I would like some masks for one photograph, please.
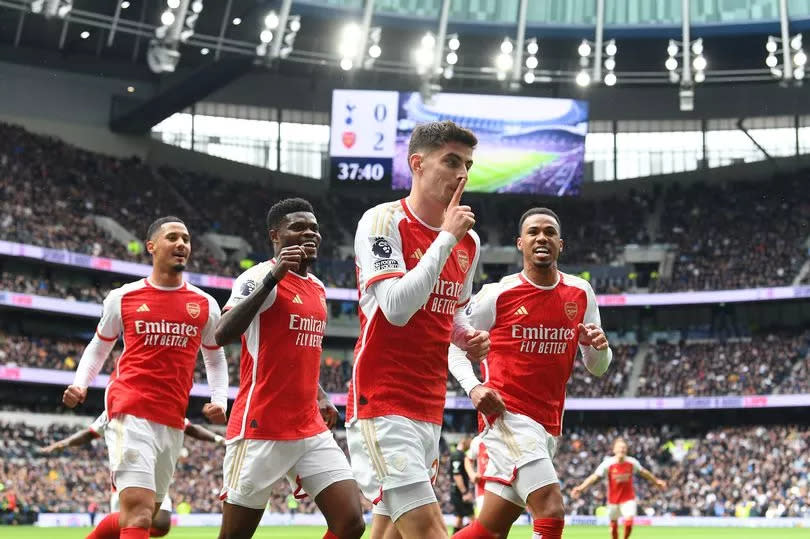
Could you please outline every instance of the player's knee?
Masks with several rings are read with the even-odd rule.
[[[150,536],[155,537],[159,537],[164,536],[169,533],[171,526],[171,513],[164,510],[159,510],[153,518],[150,530]]]
[[[123,528],[130,527],[145,528],[147,529],[151,527],[154,508],[147,504],[133,506],[127,511],[121,513],[120,517],[121,527]]]
[[[330,527],[331,532],[341,539],[359,539],[364,534],[366,526],[361,514],[348,516]]]

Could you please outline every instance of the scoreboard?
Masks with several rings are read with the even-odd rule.
[[[363,184],[390,188],[396,138],[399,103],[399,93],[395,91],[333,90],[330,145],[331,177],[335,184]]]

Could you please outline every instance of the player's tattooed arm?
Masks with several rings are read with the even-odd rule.
[[[75,447],[85,445],[89,443],[94,439],[98,438],[98,434],[88,428],[87,428],[73,434],[67,438],[55,442],[40,449],[40,453],[49,455],[52,454],[56,454],[70,447]]]
[[[217,443],[221,443],[224,441],[223,437],[199,425],[189,423],[185,429],[184,434],[198,440]]]
[[[666,489],[667,485],[666,481],[657,478],[649,471],[643,468],[639,471],[639,475],[657,487],[662,490]]]
[[[215,339],[217,344],[221,346],[238,341],[241,336],[247,329],[257,314],[267,298],[277,285],[286,275],[289,270],[296,271],[305,255],[303,247],[296,245],[283,248],[276,257],[277,262],[273,268],[250,294],[222,315],[215,331]]]
[[[571,492],[573,498],[576,499],[585,491],[591,486],[597,482],[601,478],[596,474],[591,474],[588,478],[579,485],[573,488]]]

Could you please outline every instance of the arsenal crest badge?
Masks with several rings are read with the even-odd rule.
[[[187,303],[186,306],[187,311],[190,316],[195,319],[199,316],[200,312],[200,305],[197,303]]]
[[[564,308],[565,313],[569,320],[574,320],[578,312],[578,305],[574,302],[566,302]]]
[[[470,264],[468,253],[464,250],[457,250],[456,254],[459,266],[462,271],[466,273],[469,268],[469,262]]]

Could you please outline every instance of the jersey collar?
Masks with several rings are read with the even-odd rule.
[[[145,277],[145,281],[147,285],[158,290],[166,291],[170,291],[179,290],[186,286],[186,282],[184,281],[178,286],[174,287],[170,287],[162,286],[156,284],[151,281],[149,277]]]
[[[442,231],[440,227],[434,227],[427,224],[414,213],[409,206],[406,198],[402,198],[401,201],[402,206],[405,212],[409,219],[417,221],[418,223],[432,231],[438,232]]]
[[[527,283],[536,288],[542,290],[552,290],[557,287],[560,283],[562,279],[562,274],[558,269],[557,274],[557,279],[554,284],[549,286],[545,286],[539,285],[530,280],[525,273],[525,270],[520,272],[520,277],[523,282]]]

